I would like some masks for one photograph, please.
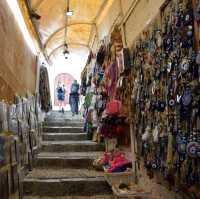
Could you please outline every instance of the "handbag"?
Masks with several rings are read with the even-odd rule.
[[[121,101],[117,100],[113,100],[109,102],[108,102],[106,107],[106,111],[108,115],[115,115],[120,113],[121,105]]]

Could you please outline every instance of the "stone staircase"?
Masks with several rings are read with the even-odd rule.
[[[25,199],[33,198],[33,199],[41,197],[46,199],[48,197],[49,199],[56,198],[61,199],[91,198],[112,199],[112,193],[110,188],[103,177],[103,173],[93,170],[92,165],[93,160],[103,152],[104,146],[88,140],[86,135],[83,131],[83,124],[80,118],[71,119],[69,113],[64,114],[57,112],[53,112],[45,119],[42,137],[43,138],[41,151],[37,156],[34,162],[34,168],[25,178],[23,182],[23,188]]]

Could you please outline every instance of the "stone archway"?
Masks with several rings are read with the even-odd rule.
[[[58,106],[57,92],[56,90],[58,83],[58,82],[62,82],[60,83],[65,85],[66,92],[65,95],[65,99],[64,103],[65,107],[68,103],[69,105],[69,97],[70,89],[71,85],[75,79],[73,76],[67,73],[62,73],[58,75],[57,75],[54,82],[54,106]]]

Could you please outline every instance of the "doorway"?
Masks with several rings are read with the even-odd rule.
[[[63,85],[65,86],[65,96],[64,105],[67,109],[68,111],[69,109],[69,99],[70,89],[71,85],[75,79],[73,76],[68,73],[60,73],[62,74],[58,74],[55,78],[54,83],[54,106],[57,107],[59,106],[59,104],[57,96],[57,87],[59,82]]]

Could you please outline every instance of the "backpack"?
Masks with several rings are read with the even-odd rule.
[[[79,87],[79,85],[77,84],[72,84],[71,91],[71,93],[78,93]]]

